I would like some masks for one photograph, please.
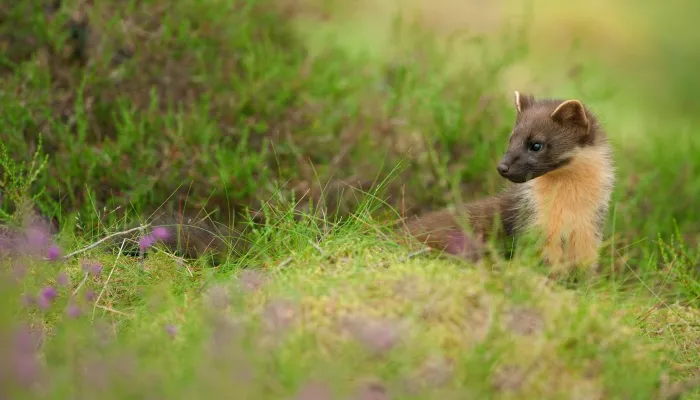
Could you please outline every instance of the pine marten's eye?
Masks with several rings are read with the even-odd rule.
[[[538,152],[539,151],[544,147],[543,144],[538,142],[535,142],[530,144],[530,150],[534,152]]]

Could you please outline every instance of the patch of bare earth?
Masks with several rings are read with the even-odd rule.
[[[545,328],[545,322],[540,312],[532,308],[520,306],[516,306],[509,309],[505,314],[506,327],[517,334],[527,336],[539,333]]]
[[[521,367],[514,365],[503,365],[496,370],[492,375],[491,382],[492,387],[497,391],[502,392],[518,392],[523,386],[526,379],[526,371]]]
[[[454,364],[444,357],[440,356],[431,356],[422,363],[405,381],[405,385],[409,393],[416,393],[422,390],[426,390],[438,388],[449,383],[454,373]]]
[[[262,345],[272,345],[280,343],[284,336],[289,330],[298,320],[300,311],[297,303],[291,300],[282,298],[276,298],[269,301],[264,307],[261,313],[263,327],[263,334],[260,339]]]
[[[309,381],[302,386],[292,400],[334,400],[335,398],[329,386],[321,382],[317,381]]]
[[[262,272],[248,269],[245,269],[239,273],[238,278],[238,283],[240,287],[244,292],[248,293],[252,293],[257,291],[266,283],[268,278]]]
[[[383,383],[376,379],[368,379],[364,382],[361,382],[357,387],[350,400],[389,400],[392,398],[387,388]]]
[[[344,317],[341,322],[342,329],[348,333],[364,347],[373,354],[378,355],[384,355],[395,347],[401,340],[402,336],[406,333],[407,325],[404,321],[368,317],[364,316]]]

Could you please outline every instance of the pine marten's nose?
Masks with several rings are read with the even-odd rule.
[[[497,165],[497,169],[500,174],[503,175],[507,173],[509,169],[509,166],[506,164],[502,162]]]

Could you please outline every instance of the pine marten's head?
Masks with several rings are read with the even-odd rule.
[[[511,134],[507,151],[497,167],[498,172],[505,178],[515,183],[523,183],[565,166],[571,161],[579,149],[596,144],[596,121],[579,100],[536,100],[532,95],[523,95],[515,91],[516,120]]]

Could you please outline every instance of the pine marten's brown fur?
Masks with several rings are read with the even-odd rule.
[[[474,259],[482,256],[484,240],[495,234],[490,230],[498,220],[496,235],[505,238],[514,238],[526,232],[538,232],[543,238],[542,254],[545,262],[557,271],[567,270],[571,267],[597,267],[598,254],[602,239],[602,232],[614,183],[614,173],[611,150],[606,136],[594,115],[579,100],[536,100],[533,96],[521,94],[515,91],[516,120],[509,141],[508,149],[497,167],[498,173],[514,184],[498,195],[465,205],[456,209],[435,211],[406,223],[409,234],[431,246]],[[460,214],[464,215],[473,235],[467,235],[460,222]]]

